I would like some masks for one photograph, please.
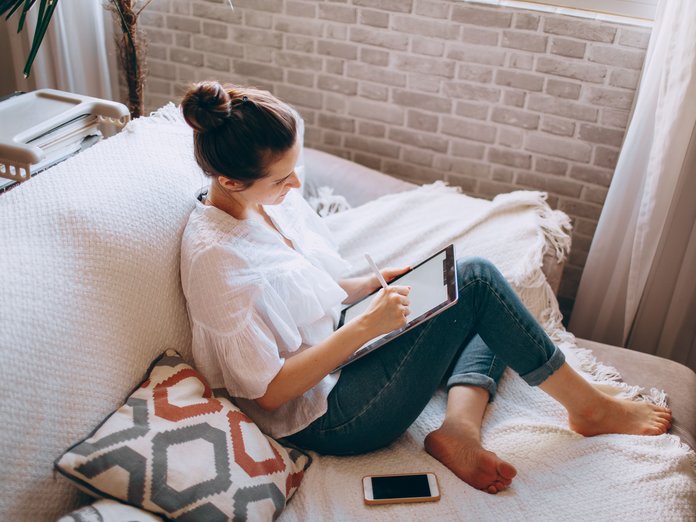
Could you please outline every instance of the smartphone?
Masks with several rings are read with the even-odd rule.
[[[412,502],[426,502],[437,501],[441,498],[436,476],[432,473],[412,473],[414,474],[382,475],[367,476],[363,478],[364,502],[369,505]]]

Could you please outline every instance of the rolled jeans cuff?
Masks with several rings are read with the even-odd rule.
[[[482,388],[489,392],[489,402],[492,401],[496,394],[497,386],[495,380],[488,376],[477,373],[467,373],[463,374],[452,375],[448,380],[446,386],[447,390],[449,391],[451,387],[459,385],[470,385]]]
[[[565,360],[565,357],[562,351],[556,346],[555,347],[554,352],[550,358],[541,366],[538,368],[520,376],[529,386],[537,386],[542,383],[564,364]]]

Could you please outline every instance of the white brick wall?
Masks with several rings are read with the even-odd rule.
[[[298,108],[307,122],[306,143],[410,181],[427,183],[440,178],[460,186],[470,194],[489,198],[501,192],[523,188],[548,190],[550,204],[567,212],[574,219],[573,249],[559,292],[565,303],[572,304],[621,144],[649,37],[649,29],[453,0],[234,0],[235,10],[230,10],[225,0],[159,0],[148,5],[140,20],[150,41],[146,104],[150,110],[179,97],[191,81],[211,78],[265,87]]]

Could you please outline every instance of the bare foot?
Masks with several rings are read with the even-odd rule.
[[[585,436],[613,433],[641,435],[659,435],[665,433],[671,426],[672,417],[670,409],[643,402],[637,402],[609,397],[603,395],[596,405],[587,409],[584,413],[577,415],[569,415],[569,422],[571,429]]]
[[[424,445],[427,452],[446,466],[461,479],[475,488],[493,494],[500,492],[508,487],[518,471],[510,464],[497,457],[495,453],[485,450],[480,443],[479,432],[475,427],[462,424],[446,423],[426,436]]]

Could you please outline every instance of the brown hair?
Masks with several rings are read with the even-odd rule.
[[[181,107],[185,120],[194,130],[194,152],[197,163],[208,176],[223,176],[241,182],[247,187],[267,175],[266,168],[276,157],[290,149],[296,141],[296,120],[291,108],[266,91],[221,84],[217,82],[208,81],[193,85],[184,96]]]

